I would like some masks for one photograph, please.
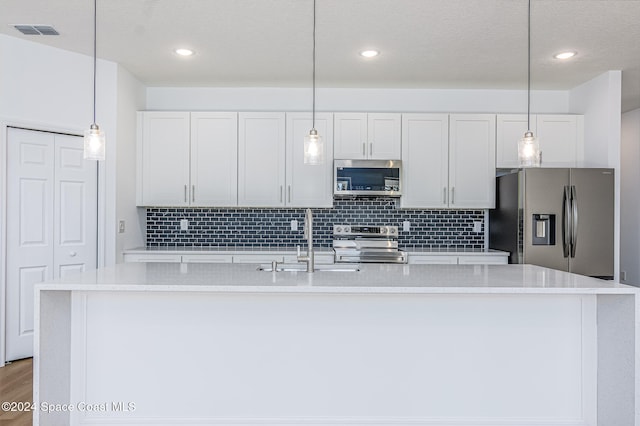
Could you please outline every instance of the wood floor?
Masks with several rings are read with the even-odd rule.
[[[0,369],[0,403],[9,402],[22,403],[27,402],[32,403],[32,383],[33,371],[31,358],[15,361]],[[5,411],[4,406],[0,411],[0,425],[23,426],[32,425],[32,415],[31,411]]]

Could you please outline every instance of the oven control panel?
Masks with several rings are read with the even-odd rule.
[[[398,237],[398,226],[371,226],[349,225],[333,225],[333,236],[365,236],[388,237]]]

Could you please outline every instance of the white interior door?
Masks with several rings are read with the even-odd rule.
[[[72,272],[79,272],[96,268],[97,257],[96,253],[97,245],[97,177],[96,162],[84,160],[83,155],[83,142],[82,138],[75,136],[55,134],[54,201],[54,211],[53,270],[54,278],[63,277]]]
[[[96,163],[82,160],[82,138],[43,132],[9,128],[7,142],[7,258],[6,297],[6,360],[12,360],[33,356],[33,327],[34,323],[33,288],[35,283],[63,276],[72,271],[96,267],[97,196]]]

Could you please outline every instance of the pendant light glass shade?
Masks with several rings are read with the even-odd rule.
[[[99,129],[99,126],[95,123],[96,113],[96,67],[97,57],[96,53],[97,27],[97,0],[94,0],[94,27],[93,74],[93,124],[91,124],[90,129],[84,131],[84,144],[83,155],[84,159],[101,161],[105,159],[105,152],[106,140],[105,133]]]
[[[304,164],[313,165],[318,165],[324,163],[324,146],[322,138],[318,133],[316,129],[311,129],[308,135],[304,139]]]
[[[305,165],[319,165],[324,164],[324,146],[322,138],[315,128],[315,98],[316,86],[315,82],[316,62],[316,2],[313,0],[313,73],[312,79],[313,83],[312,96],[312,127],[308,135],[305,136],[304,141],[304,159],[303,161]]]
[[[519,140],[518,145],[518,155],[519,165],[522,167],[540,167],[541,163],[541,154],[538,140],[531,131],[527,131],[522,139]]]
[[[100,161],[105,159],[105,142],[106,140],[105,133],[99,129],[98,125],[92,124],[89,130],[85,130],[84,135],[84,151],[83,158],[89,160],[96,160]]]
[[[518,158],[520,167],[541,167],[541,153],[538,139],[534,135],[530,128],[530,107],[531,85],[531,0],[529,0],[528,3],[528,62],[527,77],[528,81],[527,94],[527,123],[528,129],[525,133],[523,138],[518,141]]]

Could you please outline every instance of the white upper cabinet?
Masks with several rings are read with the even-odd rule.
[[[190,112],[142,112],[138,114],[137,191],[137,204],[144,206],[189,206],[190,152]]]
[[[565,114],[551,115],[531,115],[531,129],[539,140],[542,153],[542,167],[574,167],[579,166],[583,163],[584,125],[584,117],[580,115],[569,115]],[[496,142],[497,158],[496,167],[501,168],[514,168],[519,167],[517,151],[519,141],[527,130],[527,114],[502,114],[497,116],[497,137]]]
[[[515,168],[519,167],[518,156],[518,142],[524,135],[528,128],[527,114],[502,114],[497,116],[497,120],[496,163],[497,168]],[[536,124],[536,116],[532,115],[530,119],[530,127],[537,135]]]
[[[137,204],[143,206],[237,206],[236,184],[237,144],[237,113],[210,112],[204,113],[174,112],[139,112],[138,117],[138,193]]]
[[[576,167],[581,165],[584,160],[584,116],[580,115],[543,115],[537,114],[537,136],[539,140],[542,154],[542,166],[551,167]]]
[[[285,206],[285,114],[274,112],[249,112],[239,114],[238,169],[238,204],[242,206],[265,207],[280,207]]]
[[[403,188],[401,202],[402,208],[447,208],[448,181],[449,133],[447,114],[402,114],[402,152],[403,174],[402,180]]]
[[[190,205],[195,206],[237,206],[237,113],[219,112],[193,112],[191,116],[191,154]]]
[[[451,114],[450,119],[449,162],[449,206],[453,208],[495,208],[495,151],[496,129],[496,116],[492,114]]]
[[[286,205],[293,207],[333,207],[333,115],[329,113],[317,113],[315,119],[315,127],[324,142],[324,164],[314,165],[304,164],[304,138],[309,132],[312,127],[312,113],[286,113]]]
[[[368,159],[396,160],[401,158],[401,114],[389,113],[370,113],[368,116]]]
[[[367,113],[334,113],[334,123],[335,127],[334,134],[334,159],[362,159],[367,158]]]
[[[493,208],[495,203],[495,116],[490,114],[403,114],[402,127],[403,193],[401,204],[403,208]]]
[[[401,114],[397,113],[335,113],[334,118],[335,131],[334,146],[334,159],[372,159],[395,160],[401,158]]]

